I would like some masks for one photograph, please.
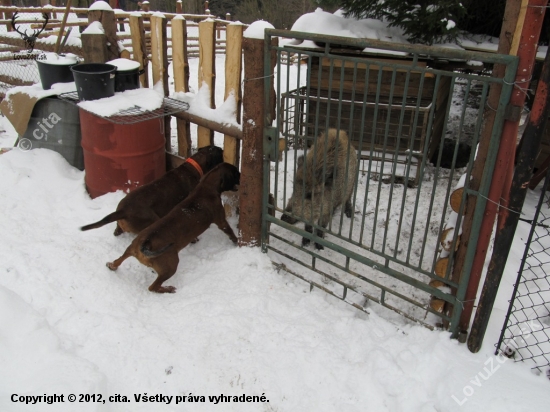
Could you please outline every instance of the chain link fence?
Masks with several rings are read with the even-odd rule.
[[[550,180],[550,173],[548,173],[532,220],[521,219],[532,225],[527,241],[524,254],[521,262],[505,322],[497,346],[497,350],[518,361],[527,361],[532,362],[533,368],[540,372],[545,372],[550,379],[550,195],[548,191]]]

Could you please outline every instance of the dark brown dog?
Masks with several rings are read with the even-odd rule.
[[[214,223],[236,244],[238,240],[226,219],[220,196],[223,191],[236,191],[239,183],[240,173],[236,167],[227,163],[222,163],[208,173],[190,195],[176,206],[170,213],[142,231],[133,241],[121,257],[112,262],[107,263],[107,267],[112,270],[116,270],[127,257],[133,256],[143,264],[154,269],[157,273],[157,278],[149,287],[150,291],[161,293],[174,293],[176,288],[172,286],[162,286],[162,283],[169,279],[176,271],[179,261],[178,252],[184,248]]]
[[[197,185],[202,176],[223,161],[223,150],[215,146],[208,146],[198,150],[196,154],[187,159],[185,163],[170,171],[160,178],[129,193],[118,205],[116,211],[108,215],[98,222],[81,227],[83,231],[101,227],[106,224],[117,221],[117,226],[114,232],[115,237],[125,232],[138,233],[159,219],[166,215],[179,203],[186,198]]]

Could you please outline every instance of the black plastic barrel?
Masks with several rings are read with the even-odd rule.
[[[68,163],[80,170],[84,170],[83,150],[81,144],[81,132],[79,112],[78,107],[68,102],[61,100],[56,97],[46,97],[35,103],[27,129],[22,138],[29,139],[31,148],[45,148],[58,152],[66,159]]]
[[[95,100],[113,96],[115,91],[115,75],[116,67],[110,64],[92,63],[76,64],[75,66],[71,66],[78,95],[80,100]]]
[[[37,64],[40,78],[42,86],[44,90],[50,89],[53,84],[60,83],[66,83],[74,81],[73,74],[70,68],[77,63],[75,62],[69,65],[65,64],[53,64],[46,61],[37,60]]]

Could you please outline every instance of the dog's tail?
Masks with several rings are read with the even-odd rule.
[[[116,211],[108,215],[99,221],[88,225],[83,226],[80,228],[82,231],[86,231],[92,229],[98,228],[104,226],[104,225],[118,220],[123,219],[126,217],[124,211],[120,210],[121,211]]]
[[[140,249],[143,254],[148,257],[155,257],[159,256],[165,252],[174,245],[172,244],[174,243],[170,243],[159,250],[155,251],[151,250],[150,247],[150,239],[146,239],[142,244]]]

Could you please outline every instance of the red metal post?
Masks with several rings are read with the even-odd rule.
[[[513,166],[519,125],[519,119],[507,120],[504,125],[496,163],[485,212],[485,217],[482,224],[469,282],[465,298],[463,311],[461,316],[460,325],[460,330],[467,330],[469,325],[489,245],[494,224],[504,187]],[[549,0],[531,0],[526,11],[525,22],[522,29],[518,52],[519,64],[515,82],[516,86],[511,97],[510,106],[515,106],[522,110],[526,95],[522,89],[528,86],[532,72],[543,21],[545,8]]]

